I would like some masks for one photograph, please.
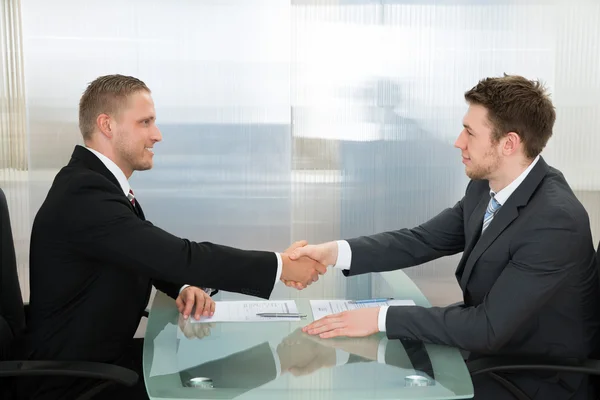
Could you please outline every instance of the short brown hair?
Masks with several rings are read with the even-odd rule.
[[[488,112],[488,117],[493,126],[492,141],[497,142],[509,132],[514,132],[519,135],[524,144],[526,156],[531,159],[540,154],[553,132],[553,127],[556,117],[555,109],[543,84],[538,81],[532,81],[520,76],[505,75],[501,77],[484,78],[474,87],[465,93],[465,100],[470,104],[480,105],[486,108]]]
[[[79,105],[79,127],[84,140],[90,139],[95,127],[97,117],[101,114],[116,115],[125,104],[130,95],[139,91],[144,91],[151,92],[144,82],[134,77],[119,75],[107,75],[99,77],[89,84],[82,96]]]

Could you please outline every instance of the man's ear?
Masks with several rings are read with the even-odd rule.
[[[113,134],[113,124],[114,122],[111,117],[107,114],[99,114],[96,120],[96,124],[98,128],[102,135],[106,136],[108,138],[112,138]]]
[[[509,132],[505,137],[504,146],[503,144],[502,150],[505,155],[510,155],[516,152],[522,143],[521,138],[516,132]]]

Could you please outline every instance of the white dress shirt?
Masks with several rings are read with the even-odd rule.
[[[123,172],[112,160],[101,153],[95,150],[88,147],[84,147],[87,149],[99,158],[99,159],[114,176],[117,180],[125,196],[127,197],[129,193],[131,188],[129,184],[128,180]],[[281,276],[282,270],[282,261],[281,257],[279,253],[275,253],[277,260],[277,272],[275,281],[275,285],[279,281]],[[211,294],[214,289],[204,288],[203,290],[209,294]],[[180,293],[187,287],[190,285],[183,285],[180,290]]]
[[[501,205],[505,203],[512,194],[524,180],[539,160],[540,156],[538,155],[525,171],[522,172],[517,178],[504,188],[496,193],[495,193],[490,189],[490,194],[494,194],[497,202]],[[350,270],[352,254],[350,246],[347,241],[343,240],[337,241],[338,247],[338,257],[334,268]],[[386,321],[388,306],[381,306],[378,316],[378,330],[385,333],[386,327]]]

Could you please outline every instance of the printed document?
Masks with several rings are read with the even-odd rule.
[[[314,320],[317,320],[328,315],[361,308],[388,306],[413,306],[416,304],[411,300],[392,300],[363,303],[356,303],[352,300],[310,300]]]
[[[189,320],[193,323],[222,322],[233,322],[282,321],[299,321],[301,317],[265,317],[257,316],[258,313],[298,313],[297,305],[294,300],[283,300],[279,301],[215,301],[215,314],[211,317],[206,317],[202,316],[199,320],[195,320],[192,316]]]

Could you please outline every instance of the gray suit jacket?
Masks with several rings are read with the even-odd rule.
[[[350,275],[393,270],[413,266],[447,255],[464,252],[456,271],[456,277],[464,295],[464,305],[443,307],[391,307],[387,312],[386,329],[388,337],[420,340],[425,342],[448,345],[468,350],[475,354],[499,354],[538,355],[566,357],[588,357],[594,349],[599,325],[599,280],[588,215],[560,172],[540,159],[526,178],[500,209],[486,231],[481,235],[483,217],[490,198],[488,181],[470,181],[464,196],[456,205],[416,228],[387,232],[349,240],[352,253]]]

